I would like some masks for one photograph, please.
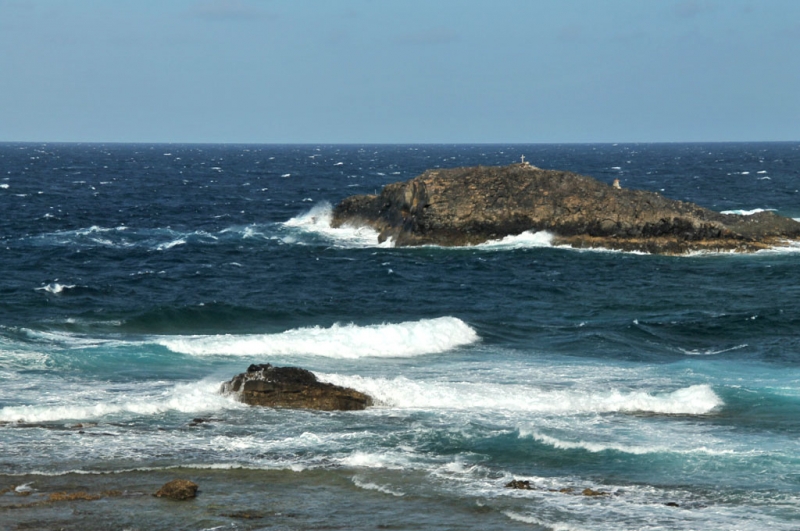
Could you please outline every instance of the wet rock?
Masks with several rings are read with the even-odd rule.
[[[183,479],[175,479],[162,486],[153,496],[162,497],[182,501],[196,497],[196,493],[198,489],[198,485],[191,481]]]
[[[374,403],[368,395],[352,389],[318,381],[314,374],[304,369],[293,367],[275,367],[269,364],[250,365],[246,373],[242,373],[222,385],[221,393],[236,395],[240,401],[252,405],[274,407],[313,409],[326,411],[339,410],[362,410]]]
[[[265,513],[257,511],[244,510],[233,512],[220,514],[220,516],[231,518],[244,519],[261,519],[265,517]]]
[[[507,488],[525,490],[532,490],[533,488],[528,480],[513,480],[508,483],[504,486]]]
[[[59,492],[51,493],[48,497],[48,501],[54,502],[67,501],[92,501],[101,499],[103,496],[100,494],[93,494],[82,491],[71,493],[63,492]]]
[[[470,167],[428,171],[409,181],[386,185],[378,195],[363,195],[346,198],[335,208],[332,226],[365,225],[378,230],[380,242],[392,238],[397,246],[427,245],[456,246],[473,245],[529,231],[547,231],[554,235],[554,243],[582,247],[596,247],[664,254],[680,254],[693,251],[754,251],[777,245],[787,240],[800,240],[800,222],[768,212],[748,216],[726,215],[685,202],[668,199],[658,193],[614,187],[590,177],[562,171],[543,170],[524,163],[501,167]]]
[[[598,491],[590,488],[586,488],[580,493],[584,496],[594,497],[597,496],[606,496],[610,494],[602,491]]]

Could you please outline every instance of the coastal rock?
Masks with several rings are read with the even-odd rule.
[[[196,497],[196,493],[198,489],[198,485],[191,481],[183,479],[175,479],[162,486],[154,495],[157,497],[163,497],[175,500],[182,501]]]
[[[378,195],[350,196],[334,208],[332,225],[370,226],[377,230],[381,242],[391,238],[397,246],[439,245],[444,246],[474,245],[529,231],[546,231],[554,235],[553,244],[583,248],[596,247],[663,254],[681,254],[694,251],[754,251],[779,245],[787,240],[800,240],[800,222],[768,212],[747,216],[723,214],[686,202],[668,199],[657,193],[612,186],[590,177],[564,171],[544,170],[525,163],[499,167],[468,167],[427,171],[408,181],[386,185]]]
[[[247,371],[236,376],[231,380],[223,384],[221,391],[225,394],[237,394],[240,401],[250,405],[274,407],[314,409],[327,411],[336,410],[362,410],[372,404],[372,399],[367,395],[352,389],[318,381],[314,374],[304,369],[293,367],[275,367],[269,364],[254,365],[249,366]]]

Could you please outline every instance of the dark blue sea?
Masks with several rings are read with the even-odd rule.
[[[467,248],[395,248],[367,228],[330,228],[331,207],[348,195],[379,192],[383,185],[412,178],[428,168],[509,164],[524,159],[539,167],[572,171],[721,211],[747,214],[767,209],[800,219],[800,143],[529,145],[243,145],[2,144],[0,151],[0,529],[442,529],[617,530],[621,529],[800,530],[800,246],[789,245],[753,254],[698,254],[678,257],[555,247],[546,233],[533,233]],[[253,362],[305,367],[324,380],[372,394],[377,404],[362,412],[319,412],[248,407],[218,393],[219,386]],[[149,496],[175,476],[200,484],[198,498],[178,504]],[[53,492],[97,494],[75,501],[54,501]],[[505,488],[511,480],[529,481],[530,489]]]

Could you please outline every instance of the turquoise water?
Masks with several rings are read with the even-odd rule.
[[[724,211],[767,209],[800,218],[800,145],[764,144],[389,146],[0,145],[0,461],[0,489],[28,484],[36,496],[74,482],[158,481],[176,471],[208,482],[197,511],[180,515],[183,528],[376,528],[375,513],[387,527],[438,529],[796,529],[800,524],[800,274],[797,245],[751,255],[716,254],[675,257],[557,248],[541,232],[470,248],[392,248],[364,228],[330,229],[331,206],[349,194],[369,193],[433,167],[512,163],[522,155],[537,166],[575,171]],[[249,408],[217,393],[219,385],[254,362],[307,367],[321,379],[371,393],[377,404],[363,412],[329,413]],[[155,529],[177,518],[171,511],[143,508],[144,498],[120,498],[107,513],[97,501],[94,517],[44,513],[40,528],[108,526]],[[219,504],[260,507],[265,516],[252,524],[225,515]],[[0,521],[22,526],[28,513],[0,505]],[[283,506],[264,509],[253,492],[265,490]],[[532,490],[505,489],[511,479],[529,480]],[[320,497],[317,504],[297,501],[310,489]],[[587,488],[604,493],[595,497],[580,495]]]

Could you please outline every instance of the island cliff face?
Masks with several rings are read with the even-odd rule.
[[[725,215],[690,203],[668,199],[657,193],[613,187],[593,178],[563,171],[545,170],[524,163],[500,167],[468,167],[428,171],[408,181],[386,185],[378,195],[353,196],[345,199],[334,209],[332,225],[371,226],[379,232],[379,242],[391,238],[397,246],[437,245],[446,246],[474,245],[529,231],[548,231],[554,235],[554,244],[578,247],[603,248],[664,254],[681,254],[694,251],[755,251],[784,243],[788,240],[800,240],[800,222],[765,211],[751,216]]]

